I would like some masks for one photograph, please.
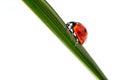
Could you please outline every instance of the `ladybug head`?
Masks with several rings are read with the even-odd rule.
[[[76,24],[76,22],[68,22],[66,25],[69,30],[72,29],[73,29],[73,28]]]

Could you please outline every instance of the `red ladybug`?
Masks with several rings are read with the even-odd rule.
[[[87,37],[87,33],[88,34],[86,29],[81,23],[77,22],[69,22],[65,25],[67,25],[67,28],[71,33],[75,39],[76,41],[75,45],[79,44],[77,43],[83,44],[85,41]]]

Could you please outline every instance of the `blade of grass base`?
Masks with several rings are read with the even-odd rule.
[[[41,19],[54,34],[67,46],[69,50],[71,50],[84,65],[95,75],[97,79],[102,80],[107,80],[106,76],[104,74],[95,62],[88,53],[85,49],[81,44],[79,44],[76,46],[75,47],[75,43],[74,39],[72,42],[71,37],[71,35],[69,31],[65,32],[66,28],[66,26],[62,19],[59,16],[53,9],[46,1],[47,0],[23,0],[28,7]]]

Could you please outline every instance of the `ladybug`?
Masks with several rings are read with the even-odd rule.
[[[67,31],[68,29],[71,33],[73,37],[76,41],[75,46],[79,43],[82,44],[84,43],[87,37],[87,33],[88,35],[87,30],[84,26],[85,25],[80,24],[82,23],[76,22],[69,22],[65,25],[67,25]]]

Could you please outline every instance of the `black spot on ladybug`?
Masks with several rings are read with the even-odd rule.
[[[87,32],[86,28],[85,30],[84,28],[84,32]]]
[[[78,30],[78,34],[81,34],[80,30],[79,32]]]

